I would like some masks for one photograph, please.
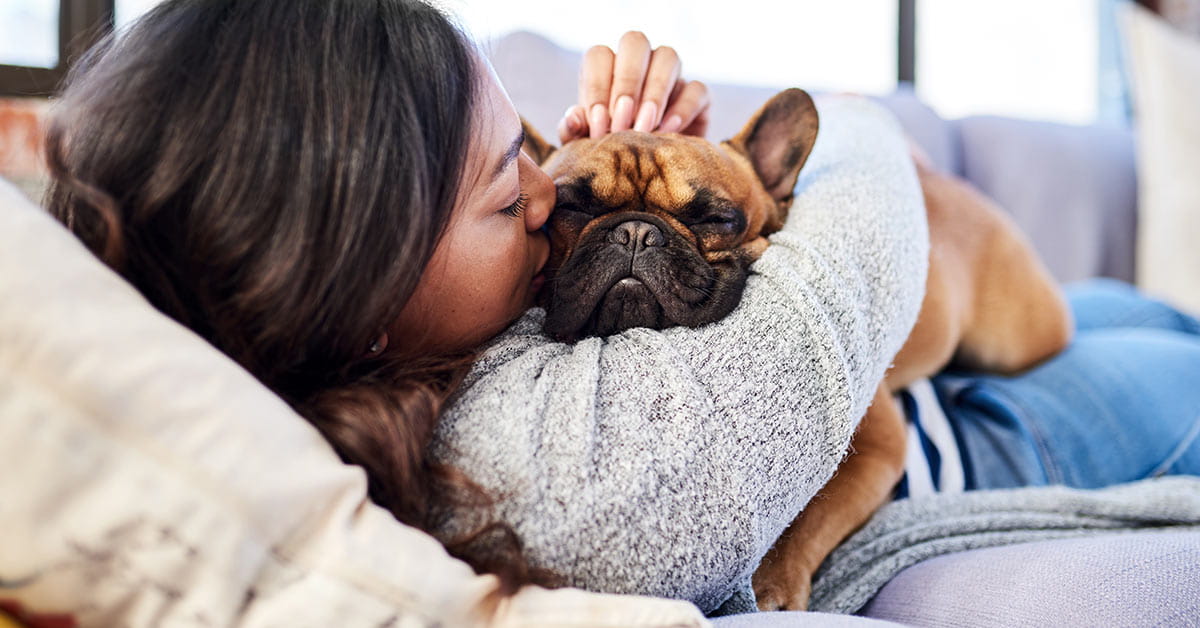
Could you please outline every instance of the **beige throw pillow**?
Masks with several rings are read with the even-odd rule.
[[[1121,21],[1133,85],[1137,139],[1139,186],[1139,226],[1137,260],[1137,282],[1142,289],[1194,313],[1200,313],[1200,39],[1177,30],[1153,13],[1128,2],[1122,9]]]

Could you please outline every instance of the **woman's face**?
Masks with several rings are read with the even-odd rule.
[[[457,201],[445,232],[408,303],[388,332],[391,346],[405,354],[426,355],[471,349],[500,332],[532,305],[543,280],[541,272],[549,255],[549,242],[541,229],[555,203],[555,190],[552,182],[529,157],[520,151],[523,135],[519,116],[486,60],[475,58],[481,87],[473,113],[471,140]]]

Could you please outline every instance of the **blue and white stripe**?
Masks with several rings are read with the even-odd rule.
[[[957,493],[965,491],[965,477],[962,459],[957,440],[930,381],[924,378],[897,394],[908,421],[905,470],[905,474],[897,488],[896,498],[917,497],[939,493]]]

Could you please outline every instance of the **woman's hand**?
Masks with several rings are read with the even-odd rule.
[[[568,109],[557,128],[562,144],[581,137],[598,138],[610,132],[625,130],[676,132],[703,137],[707,129],[710,99],[707,87],[699,81],[685,81],[680,78],[681,63],[675,50],[665,46],[652,49],[646,35],[637,31],[629,31],[621,38],[616,54],[608,46],[596,46],[585,52],[579,80],[579,103]]]

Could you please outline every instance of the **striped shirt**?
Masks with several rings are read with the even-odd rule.
[[[930,379],[921,379],[896,395],[907,417],[907,434],[905,472],[897,487],[895,499],[924,496],[936,493],[959,493],[965,490],[965,475],[961,452],[953,429],[945,414]]]

